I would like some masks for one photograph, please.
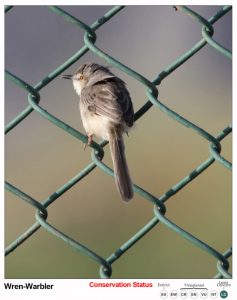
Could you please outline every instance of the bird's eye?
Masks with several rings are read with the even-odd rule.
[[[83,80],[84,78],[83,74],[82,76],[81,74],[79,77],[79,80]]]

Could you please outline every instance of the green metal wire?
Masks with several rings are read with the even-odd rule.
[[[201,31],[202,39],[163,70],[151,81],[114,58],[95,45],[96,39],[95,31],[120,12],[125,6],[115,6],[90,26],[60,8],[56,6],[48,6],[49,10],[73,25],[84,31],[84,46],[57,68],[49,74],[33,87],[17,76],[6,70],[6,78],[27,92],[29,105],[5,127],[5,134],[7,134],[19,124],[33,111],[83,143],[87,143],[87,137],[44,109],[40,104],[40,90],[46,86],[80,58],[88,51],[91,51],[141,83],[145,88],[148,99],[145,103],[135,114],[135,120],[141,118],[153,105],[177,122],[199,134],[210,143],[209,147],[210,157],[182,178],[161,196],[153,195],[135,183],[133,191],[154,205],[154,217],[106,259],[91,249],[72,238],[47,222],[48,213],[47,208],[61,196],[84,179],[97,167],[103,172],[114,177],[113,171],[103,162],[104,152],[103,148],[108,144],[106,140],[99,144],[94,142],[91,145],[92,149],[91,162],[81,171],[41,202],[33,198],[7,181],[5,185],[7,190],[36,209],[35,218],[36,222],[8,246],[5,251],[5,256],[16,249],[33,235],[39,228],[43,228],[63,241],[77,251],[90,258],[100,265],[100,277],[109,278],[112,274],[112,264],[116,261],[160,223],[172,230],[195,246],[201,248],[205,253],[214,257],[217,261],[217,273],[214,278],[231,278],[231,274],[228,272],[229,264],[228,258],[233,254],[231,247],[223,254],[176,224],[165,216],[166,210],[165,202],[198,177],[216,161],[231,171],[233,165],[221,155],[221,141],[232,132],[231,124],[224,129],[215,137],[208,132],[164,105],[158,98],[157,86],[168,76],[194,55],[207,44],[211,46],[221,54],[231,59],[232,53],[213,39],[214,31],[213,24],[231,10],[232,6],[224,6],[219,10],[208,20],[204,18],[186,6],[176,6],[176,11],[181,11],[202,25]],[[14,6],[5,6],[5,13],[9,12]]]
[[[7,5],[9,6],[5,6],[5,13],[9,11],[9,10],[13,8],[13,6]]]

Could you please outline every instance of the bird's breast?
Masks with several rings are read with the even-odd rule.
[[[105,140],[109,140],[109,134],[111,126],[111,120],[110,120],[104,116],[99,115],[92,111],[88,110],[88,108],[80,102],[80,105],[79,103],[81,117],[84,129],[88,135],[91,134],[95,135]]]

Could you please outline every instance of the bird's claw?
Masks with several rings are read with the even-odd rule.
[[[83,150],[85,150],[87,146],[90,146],[92,144],[93,140],[93,135],[88,135],[88,142],[84,144]]]

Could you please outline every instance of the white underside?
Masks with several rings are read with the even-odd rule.
[[[109,131],[112,125],[111,120],[103,116],[97,115],[92,112],[89,111],[83,107],[80,102],[79,106],[80,108],[81,117],[84,128],[88,136],[89,135],[95,135],[105,140],[109,140]]]
[[[79,103],[79,107],[83,126],[88,136],[91,135],[95,135],[103,139],[108,140],[109,140],[109,130],[111,125],[111,120],[105,117],[97,115],[94,113],[89,111],[85,106],[81,104],[81,100]],[[73,83],[74,88],[79,96],[81,95],[81,91],[83,87],[80,83],[79,81],[74,80]]]

